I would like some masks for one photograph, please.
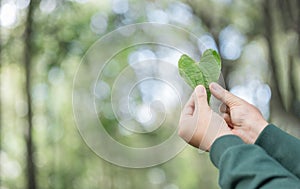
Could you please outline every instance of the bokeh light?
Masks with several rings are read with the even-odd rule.
[[[1,39],[0,64],[1,115],[0,134],[0,173],[1,189],[16,188],[25,188],[30,175],[26,173],[27,161],[27,140],[30,118],[32,122],[31,138],[34,150],[31,154],[36,168],[36,179],[38,188],[120,188],[124,189],[141,188],[149,189],[156,188],[163,189],[218,188],[218,173],[209,160],[209,156],[189,147],[164,164],[138,170],[121,168],[106,162],[97,156],[95,151],[90,150],[82,139],[75,125],[72,98],[72,90],[77,94],[73,97],[80,99],[81,109],[80,115],[89,115],[83,122],[84,127],[83,132],[90,132],[92,144],[97,144],[102,138],[96,135],[97,126],[91,118],[95,113],[103,124],[106,132],[118,143],[135,148],[143,148],[160,144],[172,136],[177,136],[176,130],[180,113],[179,101],[185,103],[193,90],[187,86],[176,84],[184,82],[178,75],[177,61],[184,52],[198,61],[205,50],[211,48],[217,50],[221,55],[223,66],[222,70],[227,89],[256,106],[268,120],[296,136],[300,136],[299,117],[300,113],[299,62],[299,27],[297,1],[280,2],[275,0],[270,7],[266,7],[263,1],[208,0],[204,1],[176,0],[52,0],[33,1],[29,0],[2,0],[0,10]],[[138,28],[128,27],[118,31],[120,35],[119,40],[111,40],[102,51],[95,51],[95,57],[88,60],[96,64],[83,66],[86,71],[80,78],[81,87],[73,89],[74,77],[78,66],[90,47],[100,38],[117,29],[125,26],[146,22],[164,24],[185,30],[187,34],[162,29],[146,28],[143,33],[149,35],[149,41],[155,40],[158,45],[137,43],[142,37],[136,34]],[[129,43],[125,40],[130,38],[133,45],[110,59],[100,73],[93,67],[101,64],[101,59],[115,50],[115,44]],[[109,149],[108,143],[103,143],[102,151],[108,149],[117,160],[127,157],[135,158],[128,152],[121,156],[119,149]],[[268,8],[273,20],[268,22],[261,8]],[[144,159],[161,157],[163,152],[155,151]],[[103,76],[92,82],[88,82],[89,76],[97,74]],[[161,45],[162,40],[172,43],[172,47]],[[32,10],[32,18],[26,17],[30,6]],[[29,55],[30,68],[25,61],[25,56]],[[179,145],[175,145],[163,151],[173,150]],[[26,81],[30,81],[30,87],[26,88]],[[91,96],[95,101],[89,106]],[[32,115],[28,113],[31,104]],[[112,99],[117,103],[111,106]],[[31,97],[28,103],[27,93]],[[30,72],[27,76],[26,70]],[[89,129],[95,126],[94,130]]]

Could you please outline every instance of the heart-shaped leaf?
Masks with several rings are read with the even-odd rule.
[[[221,71],[221,60],[219,55],[215,50],[209,49],[203,53],[199,63],[196,62],[188,56],[186,55],[182,55],[178,62],[178,66],[179,72],[180,74],[189,85],[194,89],[197,85],[201,85],[205,86],[207,92],[207,96],[208,102],[209,102],[211,94],[209,90],[209,83],[218,81]]]

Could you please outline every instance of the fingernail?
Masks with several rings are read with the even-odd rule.
[[[216,83],[212,83],[211,86],[213,91],[217,92],[217,93],[222,91],[222,88]]]
[[[205,88],[204,87],[200,85],[201,86],[197,86],[196,91],[199,95],[205,94],[204,93]]]

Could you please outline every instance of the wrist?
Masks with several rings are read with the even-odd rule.
[[[226,135],[233,135],[233,132],[230,130],[226,131],[224,131],[219,134],[216,138],[216,139]]]
[[[220,138],[227,135],[234,135],[232,131],[230,130],[224,130],[218,133],[218,134],[211,143],[208,149],[209,152],[210,150],[210,149],[213,143]]]
[[[252,123],[251,129],[252,127],[251,131],[252,131],[250,135],[250,139],[251,137],[250,141],[247,141],[247,143],[254,144],[257,139],[258,138],[260,134],[265,128],[269,123],[265,120],[263,119],[259,121],[253,124]]]
[[[269,124],[266,120],[264,120],[264,119],[260,121],[257,125],[256,136],[256,138],[255,141],[261,133]]]

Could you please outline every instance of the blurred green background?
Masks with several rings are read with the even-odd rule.
[[[126,0],[1,0],[0,16],[1,34],[1,51],[0,78],[1,82],[0,169],[0,189],[15,188],[42,189],[59,188],[92,188],[115,189],[150,188],[174,189],[218,188],[218,171],[210,162],[208,154],[199,154],[195,148],[188,147],[173,159],[161,165],[150,168],[138,169],[131,169],[119,167],[102,160],[87,147],[76,128],[73,116],[72,103],[72,89],[74,74],[84,54],[93,43],[102,36],[122,26],[144,22],[156,22],[176,25],[193,33],[207,46],[218,50],[222,57],[223,67],[222,72],[228,89],[258,107],[267,119],[295,136],[300,136],[300,16],[300,0],[257,0],[249,1],[227,0],[151,0],[147,1]],[[110,118],[106,123],[112,125],[118,121]],[[112,135],[119,131],[112,127],[108,127]],[[175,121],[171,125],[178,125]],[[160,141],[160,137],[153,138]],[[113,68],[111,74],[115,73]]]

